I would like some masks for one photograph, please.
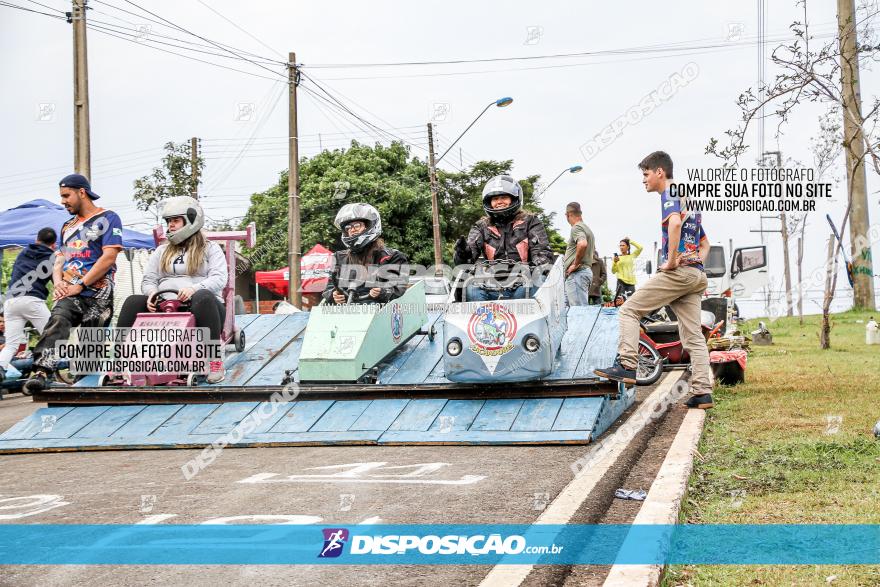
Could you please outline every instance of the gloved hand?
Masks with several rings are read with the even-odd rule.
[[[454,255],[456,264],[463,264],[470,263],[472,259],[470,250],[467,245],[466,237],[460,236],[455,243],[454,249],[455,255]]]

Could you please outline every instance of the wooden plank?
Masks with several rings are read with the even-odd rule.
[[[485,400],[449,400],[430,427],[430,431],[461,431],[468,430],[485,403]]]
[[[543,398],[541,399],[529,399],[525,400],[516,419],[510,429],[512,431],[547,431],[551,429],[561,408],[563,402],[563,398]]]
[[[567,317],[567,329],[561,344],[558,362],[554,370],[546,379],[571,379],[588,343],[589,338],[599,314],[599,306],[577,306],[568,308]]]
[[[98,385],[99,375],[86,375],[81,379],[77,381],[73,384],[73,387],[95,387]]]
[[[445,367],[441,353],[441,358],[430,373],[425,378],[422,383],[433,384],[448,384],[452,383],[445,377]]]
[[[147,406],[113,406],[106,411],[86,426],[73,435],[74,438],[105,438],[110,436],[145,408]]]
[[[603,398],[566,398],[561,408],[553,425],[552,430],[556,431],[569,430],[592,430],[594,426],[596,419],[603,404],[606,400]]]
[[[377,444],[382,431],[345,431],[323,432],[311,431],[285,434],[281,435],[272,433],[249,435],[238,446],[246,443],[252,446],[285,446],[326,445]]]
[[[380,431],[386,431],[403,410],[410,400],[404,399],[383,399],[381,400],[373,400],[370,404],[352,425],[348,430],[353,431],[367,430]]]
[[[491,431],[453,431],[444,433],[439,431],[416,432],[412,431],[386,431],[379,439],[379,445],[397,444],[416,445],[443,444],[489,445],[574,444],[588,444],[590,440],[589,431],[555,431],[533,432]]]
[[[259,402],[235,402],[222,404],[189,433],[192,434],[224,434],[230,431],[236,426],[259,405]]]
[[[186,436],[210,415],[213,411],[217,409],[221,404],[187,404],[164,422],[150,435],[150,439],[157,438],[168,439],[181,438]]]
[[[278,423],[293,408],[295,404],[292,402],[281,403],[277,402],[261,402],[253,412],[261,420],[251,433],[266,433]]]
[[[325,432],[344,431],[348,430],[363,413],[372,401],[366,400],[344,400],[342,401],[336,401],[326,412],[309,430],[312,432]]]
[[[389,383],[401,368],[421,345],[429,343],[427,335],[416,335],[399,348],[388,362],[380,371],[378,375],[378,381],[382,383]],[[439,340],[442,345],[442,314],[438,313],[429,313],[426,325],[433,325],[437,333],[435,340]]]
[[[114,432],[111,436],[119,438],[137,438],[149,436],[165,422],[185,406],[178,404],[162,404],[160,405],[151,405],[145,406],[143,410],[132,418],[124,425]]]
[[[81,406],[73,409],[57,419],[57,421],[50,427],[44,427],[42,431],[37,432],[32,438],[36,439],[59,438],[69,438],[110,408],[107,406]]]
[[[288,316],[284,315],[265,314],[260,316],[245,328],[246,338],[246,344],[244,353],[238,353],[240,355],[245,353],[259,342],[266,335],[270,332],[281,322]]]
[[[261,315],[259,314],[243,314],[241,315],[235,315],[234,320],[236,326],[240,329],[244,329]]]
[[[610,427],[635,401],[635,387],[624,389],[619,399],[606,401],[603,405],[600,411],[592,431],[592,438],[595,439]]]
[[[335,400],[317,400],[315,401],[298,401],[293,406],[277,424],[269,430],[269,434],[280,434],[290,432],[307,432],[312,426],[333,404]]]
[[[433,324],[438,333],[433,342],[429,341],[427,336],[423,336],[419,345],[407,356],[405,361],[391,377],[387,379],[383,377],[382,381],[389,384],[415,384],[422,383],[442,359],[443,351],[442,320],[438,320]]]
[[[469,430],[474,431],[505,431],[509,430],[517,416],[523,404],[524,400],[520,399],[497,399],[493,400],[486,400],[484,405],[471,426]]]
[[[290,343],[293,338],[306,327],[301,320],[297,321],[295,315],[286,315],[280,323],[254,346],[236,356],[238,360],[231,366],[227,365],[226,379],[218,385],[226,387],[240,385],[244,385],[273,358]]]
[[[388,430],[402,430],[427,431],[443,408],[448,400],[444,399],[419,399],[417,400],[411,400],[397,419],[392,424]]]
[[[0,440],[23,439],[32,437],[49,424],[52,418],[56,420],[71,411],[74,407],[48,407],[38,409],[36,412],[18,422],[0,435]]]
[[[608,367],[613,363],[616,356],[619,336],[618,319],[617,309],[603,308],[600,313],[594,326],[584,351],[575,370],[574,378],[595,377],[593,370],[602,367]]]
[[[290,340],[286,345],[266,362],[259,369],[247,382],[247,386],[280,385],[285,375],[285,370],[293,370],[297,368],[299,356],[304,338],[304,331],[308,321],[307,311],[291,315],[295,319],[289,324],[290,332]]]

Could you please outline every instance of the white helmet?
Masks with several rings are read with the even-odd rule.
[[[176,217],[180,217],[184,219],[184,225],[179,229],[172,232],[168,232],[167,237],[170,242],[176,245],[181,243],[202,229],[204,222],[204,213],[200,205],[196,199],[188,196],[171,197],[165,201],[162,210],[162,216],[166,221],[171,218]]]
[[[353,203],[344,205],[337,214],[333,225],[342,232],[341,240],[348,249],[354,252],[358,252],[377,239],[381,234],[382,230],[381,219],[378,210],[369,204],[361,203]],[[366,222],[366,228],[362,233],[352,236],[348,236],[345,230],[345,226],[356,219]]]

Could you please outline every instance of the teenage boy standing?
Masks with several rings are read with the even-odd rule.
[[[670,193],[673,175],[673,164],[669,155],[661,150],[647,156],[639,165],[646,191],[660,193],[661,199],[662,255],[663,263],[658,269],[658,273],[628,299],[619,309],[619,329],[618,362],[609,368],[594,370],[597,375],[630,384],[636,384],[637,352],[640,318],[660,307],[670,305],[677,316],[680,339],[691,357],[692,371],[690,383],[692,395],[685,403],[690,408],[707,409],[713,407],[712,389],[713,381],[709,363],[708,349],[701,331],[701,297],[707,286],[703,265],[709,250],[709,243],[702,228],[700,213],[689,211],[686,200]]]

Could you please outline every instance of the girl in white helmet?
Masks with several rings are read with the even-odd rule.
[[[219,341],[226,311],[222,293],[229,277],[223,248],[203,235],[204,212],[196,199],[185,196],[166,199],[162,211],[162,216],[167,225],[167,243],[161,244],[151,255],[145,270],[141,288],[143,295],[132,295],[126,299],[117,322],[117,327],[131,327],[138,313],[145,312],[156,312],[159,299],[157,292],[170,289],[177,290],[177,300],[188,301],[198,327],[210,328],[211,340]],[[222,366],[215,366],[207,378],[209,383],[221,382],[225,375]]]
[[[406,276],[401,277],[400,266],[407,263],[407,257],[397,250],[386,246],[381,236],[382,228],[379,212],[371,204],[353,203],[341,207],[333,223],[341,232],[341,239],[345,249],[334,253],[334,267],[323,296],[326,303],[334,304],[357,303],[385,303],[402,295],[406,289]]]

